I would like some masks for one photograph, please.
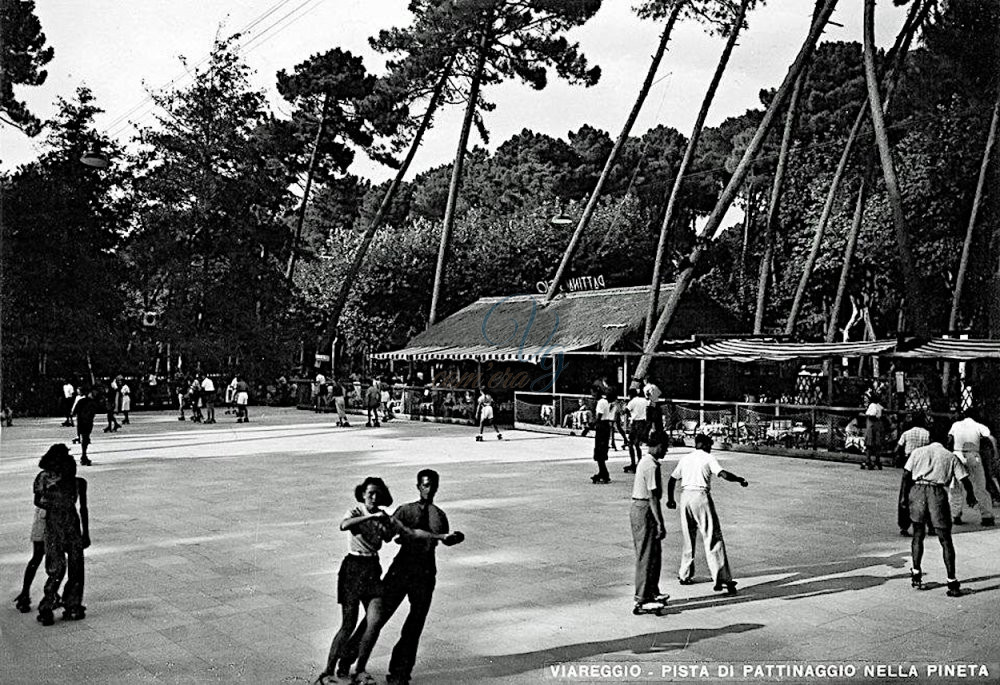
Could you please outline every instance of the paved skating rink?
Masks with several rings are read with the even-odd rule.
[[[634,555],[628,519],[632,476],[622,473],[628,454],[612,451],[610,486],[590,484],[592,440],[514,431],[476,443],[474,428],[399,420],[368,429],[357,416],[351,428],[336,428],[334,415],[252,407],[252,423],[240,425],[219,410],[216,426],[180,423],[173,413],[133,413],[131,425],[110,436],[97,427],[90,453],[95,465],[79,471],[88,481],[92,546],[86,552],[86,620],[45,627],[12,607],[30,551],[32,482],[44,449],[76,435],[56,418],[18,420],[0,434],[0,569],[5,600],[0,610],[0,681],[7,683],[307,683],[319,673],[340,620],[335,581],[349,536],[337,528],[358,483],[369,474],[386,479],[397,504],[417,499],[415,473],[426,466],[441,473],[437,503],[467,541],[438,551],[438,582],[413,676],[413,683],[495,683],[679,681],[718,682],[722,664],[742,678],[744,666],[832,664],[857,668],[852,681],[895,681],[917,669],[907,682],[998,682],[1000,655],[1000,529],[982,529],[974,511],[955,532],[959,576],[968,595],[946,598],[940,544],[928,538],[923,566],[929,590],[911,590],[909,538],[900,537],[894,521],[900,471],[862,472],[854,465],[718,451],[722,466],[750,480],[749,489],[716,480],[712,487],[740,595],[727,598],[713,591],[702,552],[696,558],[697,584],[679,587],[680,527],[676,512],[667,511],[661,589],[673,596],[665,616],[632,616]],[[407,608],[405,603],[385,629],[368,668],[381,683]],[[963,676],[929,673],[927,664],[976,665]],[[43,568],[32,586],[32,608],[42,595]],[[665,479],[683,448],[674,448],[663,465]],[[390,542],[381,552],[384,570],[397,548]],[[752,671],[745,682],[775,682]],[[705,663],[706,672],[675,667]]]

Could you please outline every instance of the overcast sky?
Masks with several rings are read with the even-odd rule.
[[[384,61],[368,48],[367,38],[383,28],[408,24],[407,0],[244,0],[237,2],[196,0],[39,0],[36,10],[56,58],[48,65],[49,78],[41,88],[20,88],[17,93],[43,119],[53,114],[56,96],[69,96],[81,82],[91,88],[105,113],[98,120],[99,126],[124,142],[135,132],[130,122],[149,123],[153,114],[145,89],[159,89],[176,78],[179,86],[190,82],[179,56],[194,64],[206,56],[217,33],[229,34],[256,24],[245,33],[243,54],[254,72],[253,85],[266,91],[275,110],[289,111],[274,91],[275,72],[292,68],[310,55],[338,46],[364,56],[367,69],[380,74]],[[569,86],[552,76],[548,88],[539,92],[513,82],[487,89],[486,96],[498,106],[485,117],[491,136],[491,148],[525,128],[562,138],[586,122],[617,136],[642,81],[663,26],[656,22],[639,20],[631,10],[631,0],[604,0],[604,6],[588,24],[572,33],[591,63],[602,67],[602,80],[595,87]],[[758,105],[758,90],[779,84],[807,31],[813,0],[772,0],[753,14],[731,61],[708,120],[709,126]],[[694,23],[677,28],[654,85],[632,135],[662,123],[688,134],[724,42],[703,33]],[[438,117],[414,163],[415,173],[448,162],[454,155],[462,111],[454,107]],[[832,19],[844,26],[829,26],[824,39],[861,41],[862,0],[842,0]],[[37,144],[12,128],[0,128],[0,155],[5,170],[31,160],[38,154]],[[880,47],[889,48],[906,12],[884,0],[878,6],[876,40]],[[392,172],[359,156],[351,171],[378,181],[388,178]]]

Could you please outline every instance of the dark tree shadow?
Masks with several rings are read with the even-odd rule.
[[[471,657],[457,661],[446,669],[426,671],[426,682],[477,682],[482,679],[509,676],[545,668],[550,665],[581,661],[591,657],[624,651],[636,654],[649,654],[664,653],[684,649],[690,645],[703,640],[730,634],[737,634],[762,628],[764,624],[752,623],[741,623],[714,629],[681,629],[635,635],[612,640],[572,644],[529,652],[494,656]],[[658,617],[649,617],[655,621]]]

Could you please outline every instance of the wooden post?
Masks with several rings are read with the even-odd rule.
[[[705,421],[704,403],[705,399],[706,362],[703,358],[700,362],[699,396],[699,424],[703,425]]]

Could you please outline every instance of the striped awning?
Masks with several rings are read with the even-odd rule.
[[[543,358],[585,348],[586,344],[570,345],[561,344],[557,346],[502,347],[485,345],[461,347],[457,346],[447,347],[412,347],[390,352],[372,354],[372,359],[412,361],[439,360],[509,361],[520,361],[538,364]]]
[[[660,355],[672,358],[714,361],[732,361],[744,363],[758,361],[787,361],[801,359],[819,359],[837,357],[858,357],[882,354],[895,347],[896,342],[892,340],[861,342],[821,343],[797,343],[763,339],[730,339],[714,342],[707,342],[699,346],[687,349],[664,350]]]
[[[966,339],[958,339],[938,338],[919,344],[915,348],[898,351],[892,356],[903,358],[928,359],[945,359],[953,361],[970,361],[982,359],[1000,359],[1000,340]]]

